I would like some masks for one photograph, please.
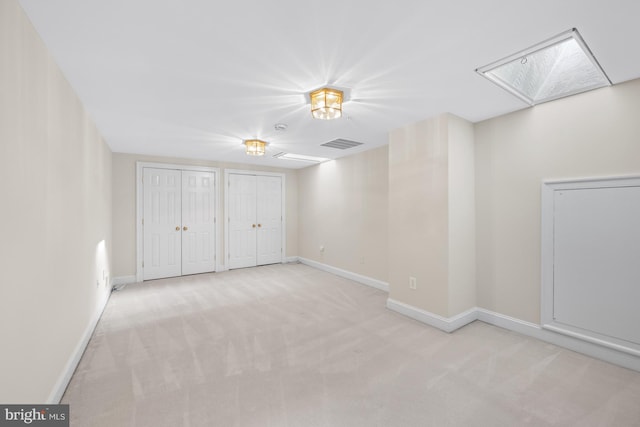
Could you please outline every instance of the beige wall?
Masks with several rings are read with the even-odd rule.
[[[111,153],[20,7],[16,0],[1,0],[0,5],[0,193],[1,197],[0,222],[4,227],[0,241],[0,341],[0,403],[44,403],[50,398],[68,363],[109,293],[108,278],[110,274],[111,234]]]
[[[388,241],[388,185],[387,174],[388,158],[387,147],[382,147],[303,169],[298,170],[299,256],[383,281],[387,281]],[[319,251],[320,246],[324,246],[324,252]]]
[[[261,167],[248,165],[189,159],[158,157],[144,155],[113,153],[113,243],[114,251],[113,255],[114,277],[131,276],[136,274],[136,161],[172,164],[193,165],[220,168],[220,206],[219,217],[223,217],[224,209],[224,169],[232,169],[251,170],[284,173],[286,185],[285,193],[286,211],[286,256],[296,256],[298,251],[298,219],[297,215],[298,197],[298,175],[296,170]],[[223,254],[224,242],[224,228],[218,239],[217,254]]]
[[[472,123],[452,115],[448,115],[448,174],[449,246],[449,316],[455,315],[476,306],[476,296],[475,199],[475,154],[474,127]]]
[[[390,132],[389,155],[389,237],[390,246],[389,267],[390,298],[397,301],[446,317],[453,316],[475,306],[476,293],[475,270],[474,143],[473,124],[450,114],[443,115],[406,126]],[[416,277],[416,289],[409,289],[409,277]]]
[[[640,79],[540,105],[476,124],[475,128],[476,148],[476,198],[478,306],[538,324],[540,317],[540,209],[540,193],[541,181],[549,179],[640,174]]]
[[[447,116],[443,115],[433,119],[428,119],[390,132],[389,154],[389,268],[390,298],[444,316],[448,316],[448,131]],[[408,285],[410,275],[417,279],[417,289],[411,290]]]

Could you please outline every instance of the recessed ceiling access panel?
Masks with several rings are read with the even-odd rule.
[[[623,178],[566,182],[544,183],[543,191],[543,327],[640,356],[640,178]]]

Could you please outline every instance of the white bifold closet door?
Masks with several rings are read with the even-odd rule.
[[[210,172],[193,171],[183,170],[182,175],[182,275],[195,274],[214,271],[215,261],[215,247],[214,230],[215,226],[214,197],[214,174]]]
[[[277,263],[282,262],[282,177],[239,174],[229,174],[228,192],[229,260],[230,269]]]
[[[256,184],[257,190],[257,207],[256,211],[257,223],[257,265],[263,265],[267,264],[278,263],[282,261],[282,180],[280,177],[268,176],[257,176]]]
[[[148,168],[144,168],[143,189],[144,193],[143,236],[143,276],[146,280],[215,271],[215,255],[214,174],[209,172]]]

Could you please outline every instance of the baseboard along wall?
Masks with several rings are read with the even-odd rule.
[[[569,336],[551,331],[543,328],[539,325],[481,308],[475,307],[450,318],[443,317],[392,299],[387,299],[387,308],[418,321],[437,328],[445,332],[450,333],[476,320],[480,321],[537,339],[636,371],[640,371],[640,358],[626,352],[617,350]]]
[[[396,312],[425,324],[435,327],[445,332],[450,333],[478,319],[475,307],[448,319],[444,317],[389,298],[387,301],[387,308]]]
[[[450,333],[474,321],[479,320],[489,324],[534,338],[614,364],[640,372],[640,358],[627,352],[618,350],[543,328],[539,325],[478,307],[474,307],[452,317],[447,318],[389,298],[387,302],[387,308],[425,324],[435,327],[445,332]],[[297,257],[298,261],[306,265],[388,292],[389,284],[385,282],[308,259],[301,257]],[[286,262],[296,262],[296,257],[290,257]]]
[[[425,324],[439,329],[445,332],[450,333],[474,321],[479,320],[489,324],[534,338],[636,371],[640,371],[640,357],[621,351],[574,337],[562,334],[543,328],[539,325],[478,307],[474,307],[452,317],[447,318],[389,298],[387,302],[387,308]],[[297,261],[310,266],[357,282],[387,292],[389,291],[389,284],[385,282],[298,256]],[[290,257],[286,262],[295,262],[297,257]]]
[[[383,281],[335,267],[302,257],[297,257],[297,260],[301,263],[333,274],[381,290],[387,292],[389,291],[389,287],[388,283]]]
[[[90,340],[109,299],[110,292],[107,292],[97,306],[93,316],[86,328],[82,336],[64,367],[47,399],[47,404],[58,404],[61,400],[68,385],[73,375]]]

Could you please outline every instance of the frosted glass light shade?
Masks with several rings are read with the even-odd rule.
[[[244,140],[244,144],[246,148],[246,155],[261,156],[265,154],[265,152],[267,143],[257,139],[252,140]]]
[[[310,93],[311,107],[312,116],[317,119],[328,120],[339,118],[341,117],[342,113],[343,92],[337,89],[323,88],[314,91]]]
[[[610,81],[579,34],[577,30],[573,29],[537,45],[476,70],[480,74],[532,105],[610,85]]]

